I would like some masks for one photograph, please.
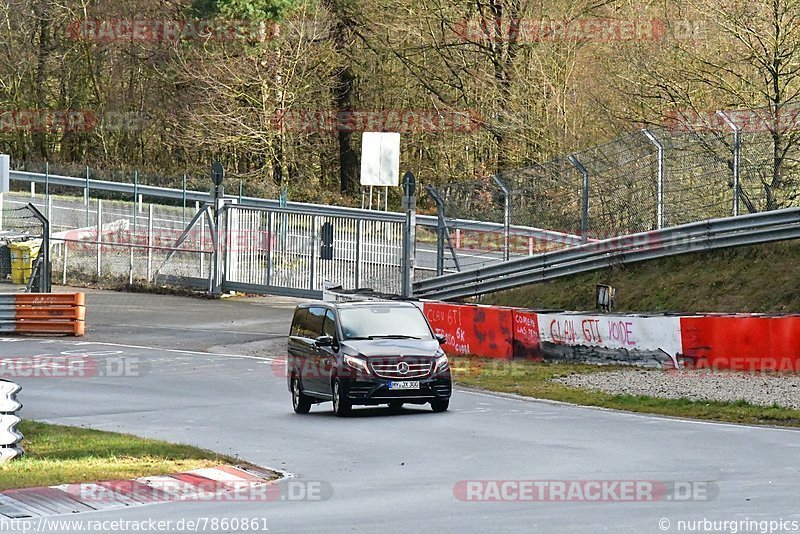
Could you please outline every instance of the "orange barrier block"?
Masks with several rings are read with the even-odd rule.
[[[71,307],[54,307],[50,308],[37,306],[35,307],[18,307],[16,311],[16,320],[45,320],[49,319],[60,320],[83,321],[85,318],[85,307],[81,306]]]
[[[21,293],[16,295],[15,301],[17,305],[51,306],[55,305],[62,306],[85,306],[85,294],[81,293]]]
[[[47,294],[24,293],[14,295],[14,316],[15,320],[14,331],[18,333],[33,334],[58,334],[80,336],[85,334],[85,295],[81,293]]]
[[[59,334],[80,336],[84,334],[84,321],[24,321],[17,321],[15,332],[19,333],[34,334]]]

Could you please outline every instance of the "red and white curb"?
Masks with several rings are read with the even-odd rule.
[[[132,480],[120,480],[7,490],[0,493],[0,519],[19,519],[86,512],[98,510],[110,510],[162,502],[189,501],[276,501],[281,499],[280,488],[275,484],[274,473],[249,467],[219,466],[193,470],[168,476],[157,476],[143,477]]]

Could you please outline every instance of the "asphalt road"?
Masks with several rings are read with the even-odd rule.
[[[240,457],[263,466],[288,470],[301,481],[330,483],[334,493],[329,499],[273,502],[221,502],[156,504],[113,512],[94,512],[69,519],[173,520],[211,518],[258,518],[272,532],[678,532],[678,522],[711,520],[800,521],[798,502],[800,435],[797,431],[684,421],[548,403],[458,390],[447,413],[434,414],[426,407],[412,407],[395,416],[382,408],[361,408],[350,419],[336,419],[326,403],[305,416],[293,415],[281,365],[258,356],[282,357],[280,337],[287,331],[292,302],[285,299],[226,301],[91,292],[88,297],[91,329],[85,340],[9,338],[0,341],[0,357],[20,357],[73,351],[104,363],[123,360],[136,363],[129,376],[82,378],[22,378],[23,417],[189,443]],[[692,483],[706,493],[692,499],[625,502],[462,502],[454,496],[454,487],[464,480],[645,481]]]

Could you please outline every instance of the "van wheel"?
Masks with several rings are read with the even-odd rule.
[[[346,397],[346,393],[342,391],[341,382],[337,377],[333,384],[333,408],[334,412],[337,417],[347,417],[351,412],[351,404]]]
[[[435,400],[430,402],[433,412],[443,412],[448,410],[449,406],[449,399],[441,399],[439,400]]]
[[[293,376],[291,384],[292,384],[292,402],[294,411],[298,414],[305,414],[309,413],[312,403],[311,399],[302,392],[299,378],[297,376]]]

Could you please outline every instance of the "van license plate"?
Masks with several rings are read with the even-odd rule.
[[[394,382],[389,382],[388,387],[391,390],[415,390],[420,388],[419,381],[392,381]]]

